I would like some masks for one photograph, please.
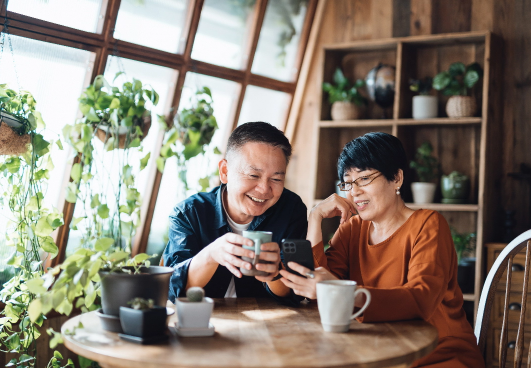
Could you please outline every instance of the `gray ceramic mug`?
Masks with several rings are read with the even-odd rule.
[[[259,259],[262,244],[272,242],[272,232],[260,231],[243,231],[242,236],[251,240],[254,242],[254,245],[249,247],[250,246],[243,245],[243,249],[251,250],[255,252],[255,258],[242,257],[242,261],[243,260],[252,264],[252,268],[250,270],[243,268],[239,268],[243,275],[250,276],[268,276],[269,273],[262,271],[256,269],[256,264],[261,263],[271,263],[266,261]]]

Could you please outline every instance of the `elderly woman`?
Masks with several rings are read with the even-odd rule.
[[[312,209],[309,219],[307,240],[311,241],[317,269],[313,272],[297,264],[290,263],[289,267],[303,275],[308,274],[309,278],[300,277],[283,270],[281,280],[297,294],[310,298],[316,299],[316,285],[319,281],[333,279],[346,279],[353,280],[370,291],[372,300],[359,322],[377,322],[416,319],[423,319],[436,327],[439,333],[438,346],[432,353],[414,363],[413,367],[484,367],[484,361],[480,354],[473,331],[465,316],[462,293],[457,283],[457,260],[449,227],[443,216],[432,210],[413,210],[407,207],[401,198],[400,193],[407,161],[402,144],[396,137],[385,133],[370,133],[353,140],[346,145],[338,160],[338,175],[344,180],[339,186],[347,194],[346,199],[334,194]],[[325,254],[320,226],[323,219],[341,215],[341,225],[330,242],[330,246]],[[362,293],[355,304],[358,308],[364,305],[365,298]]]

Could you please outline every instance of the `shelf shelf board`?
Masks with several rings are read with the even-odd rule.
[[[475,301],[475,294],[463,294],[463,299],[466,301]]]
[[[479,117],[471,117],[467,118],[442,118],[420,119],[375,119],[353,120],[344,120],[340,121],[324,120],[319,122],[319,126],[322,128],[339,128],[362,127],[370,127],[391,126],[395,125],[399,126],[432,125],[466,125],[481,124],[483,118]]]
[[[419,209],[428,209],[438,211],[447,211],[470,212],[474,212],[479,210],[479,205],[475,204],[455,204],[433,203],[420,204],[410,203],[406,203],[406,206],[414,210]]]

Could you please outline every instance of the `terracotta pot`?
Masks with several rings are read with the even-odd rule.
[[[363,116],[365,108],[362,106],[358,106],[353,103],[341,101],[337,101],[332,104],[331,113],[332,120],[352,120],[361,119]]]
[[[125,148],[126,141],[127,135],[127,131],[131,128],[125,127],[119,127],[117,131],[113,131],[114,135],[118,134],[118,148],[122,149]],[[104,143],[106,143],[109,137],[113,136],[113,134],[107,132],[106,126],[101,126],[96,129],[96,136]],[[150,115],[143,118],[143,123],[141,129],[144,134],[138,138],[142,141],[147,135],[149,131],[151,124],[151,115]]]
[[[471,117],[475,115],[477,109],[476,104],[475,98],[471,96],[451,96],[448,101],[446,105],[446,112],[449,117],[454,118]]]

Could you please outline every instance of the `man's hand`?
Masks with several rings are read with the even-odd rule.
[[[255,254],[254,251],[243,249],[242,245],[253,247],[253,241],[242,236],[232,233],[227,233],[216,240],[207,246],[209,258],[214,262],[225,267],[238,278],[243,277],[239,269],[241,267],[250,270],[253,266],[248,262],[244,261],[238,257],[244,256],[250,258],[254,258]],[[263,244],[261,250],[266,245],[271,243]],[[260,256],[262,259],[262,252]]]
[[[271,262],[267,264],[263,263],[257,263],[256,268],[257,270],[262,271],[269,273],[269,276],[255,276],[256,279],[262,282],[267,282],[271,281],[274,277],[278,275],[279,271],[280,255],[280,249],[278,243],[274,242],[266,243],[261,245],[261,251],[259,257],[262,260]]]

